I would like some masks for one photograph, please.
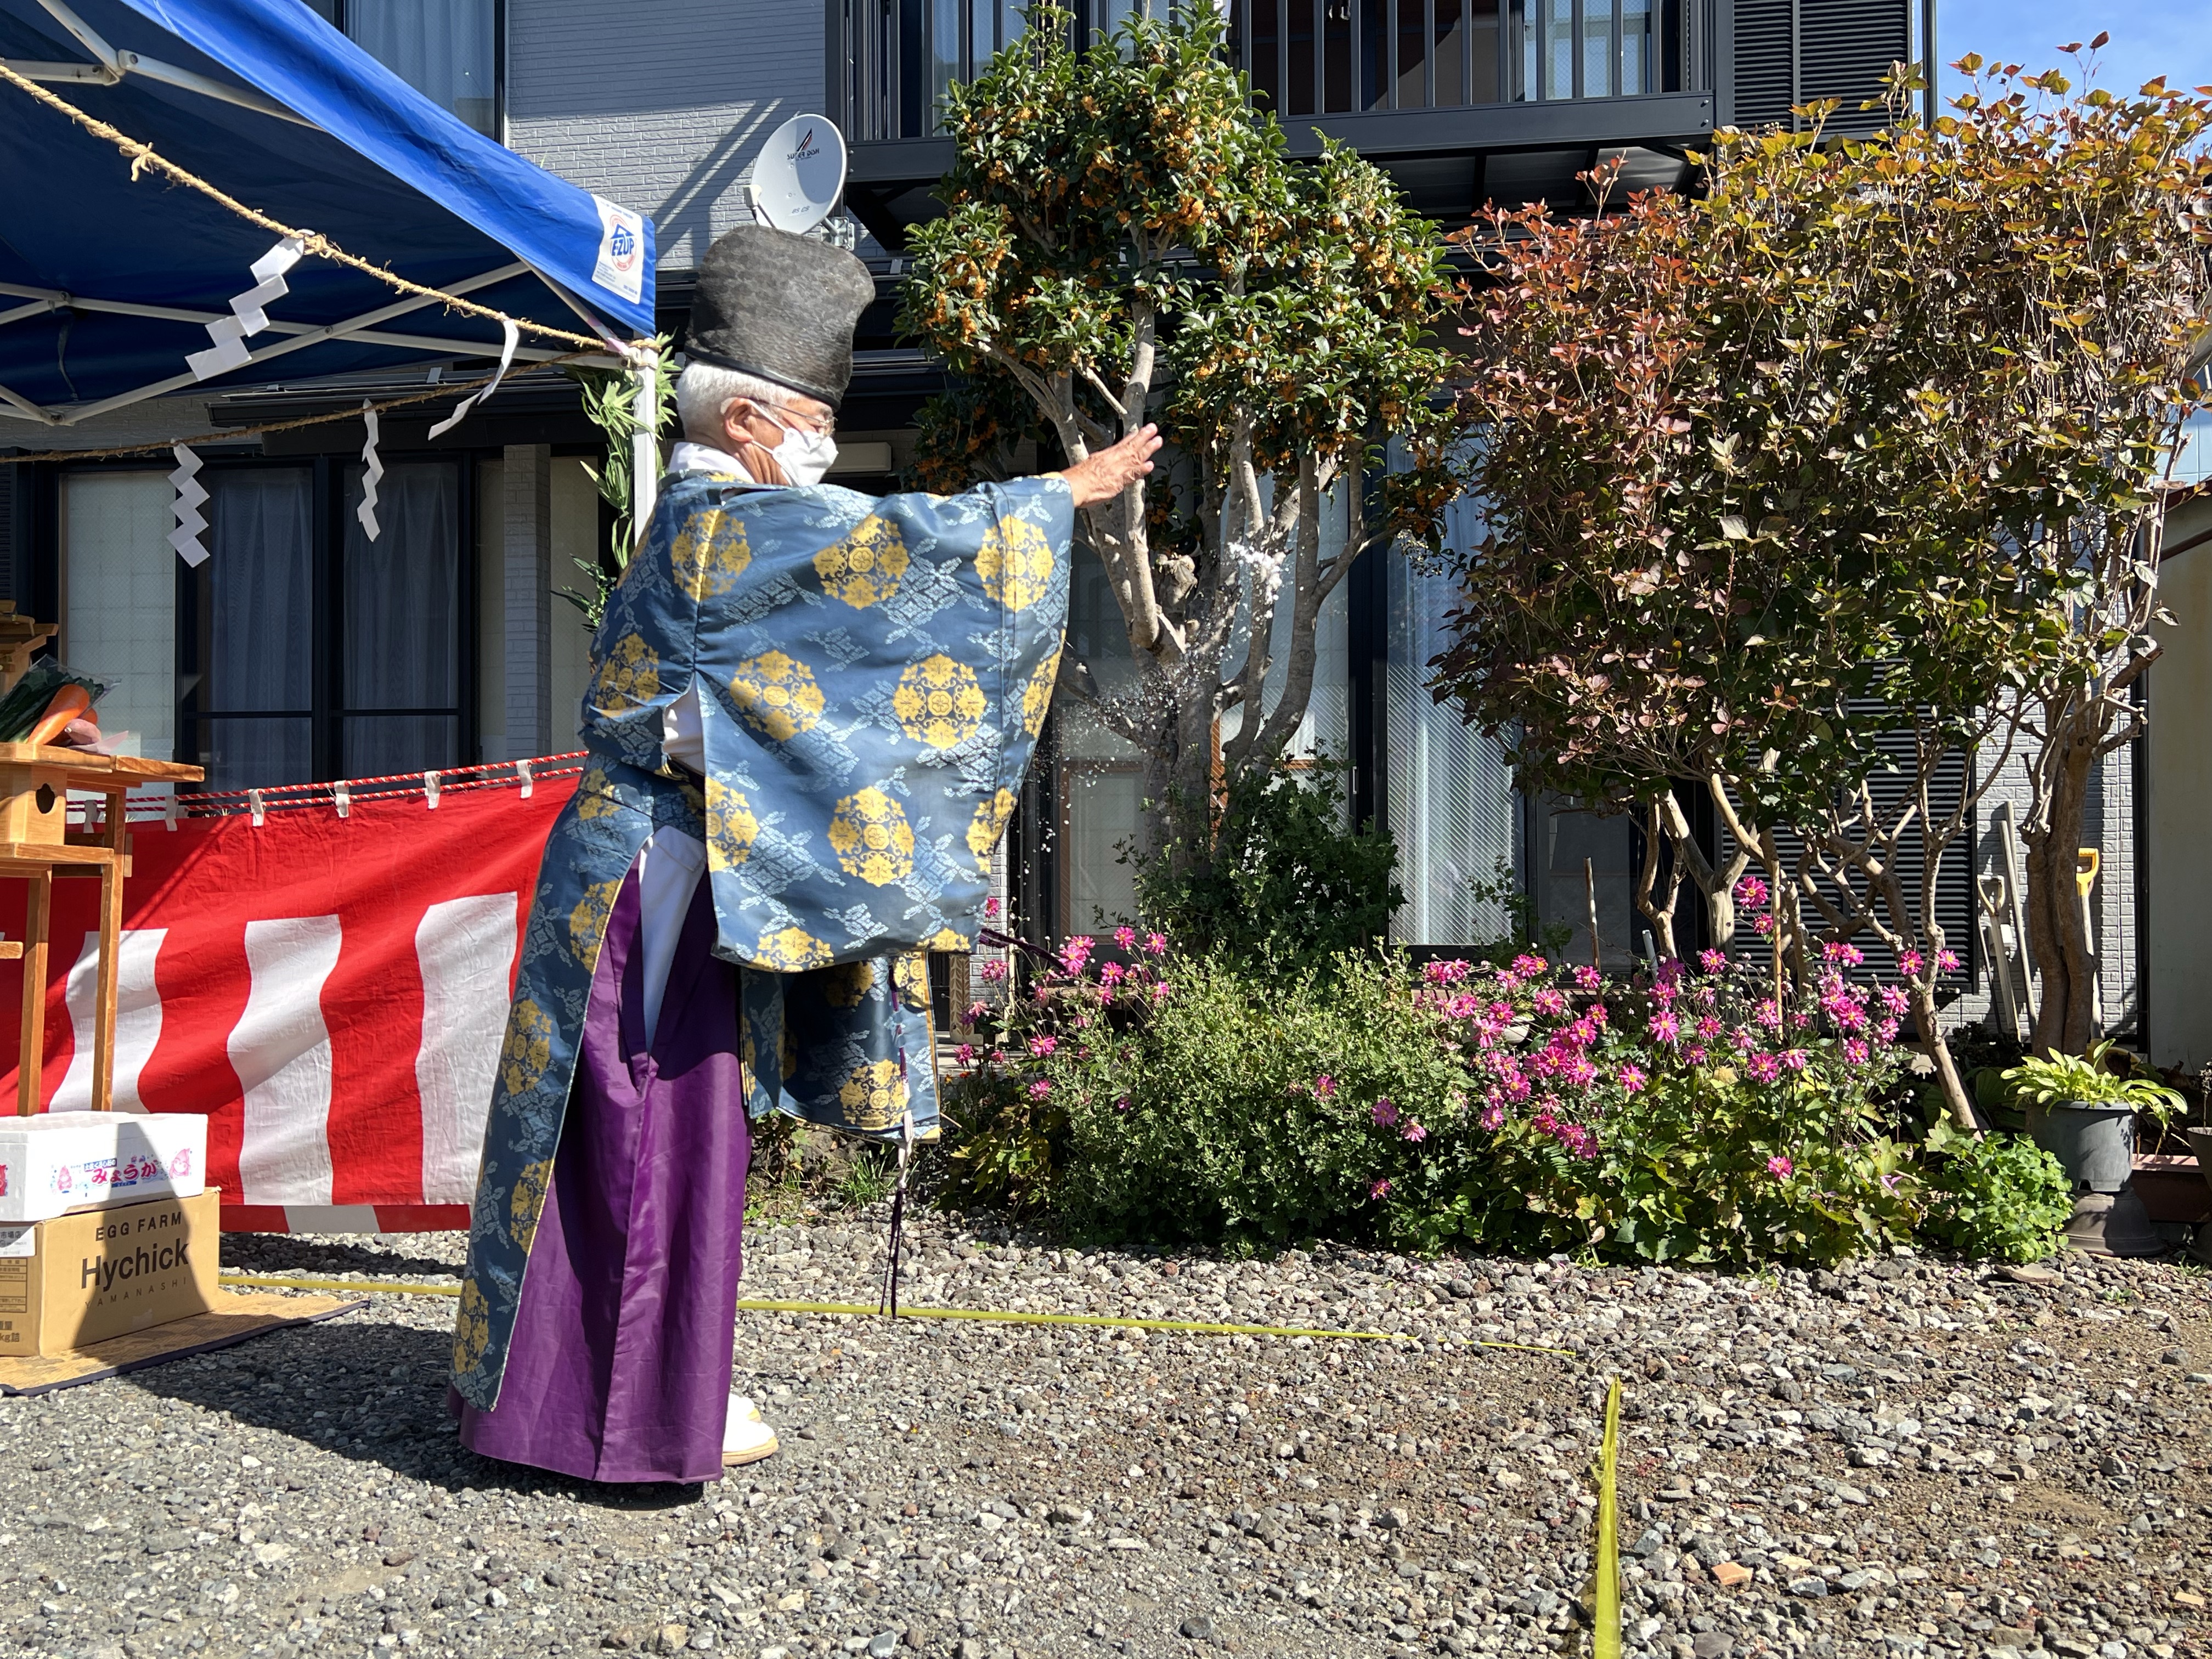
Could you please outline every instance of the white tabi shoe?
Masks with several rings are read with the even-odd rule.
[[[732,1394],[729,1397],[722,1451],[722,1463],[726,1468],[752,1463],[775,1455],[781,1447],[775,1431],[766,1425],[757,1407],[745,1395]]]

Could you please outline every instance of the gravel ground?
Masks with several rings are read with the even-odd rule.
[[[2038,1278],[1896,1258],[1851,1273],[1743,1277],[1455,1259],[1427,1263],[1332,1248],[1258,1263],[1062,1252],[928,1220],[909,1233],[913,1303],[1406,1331],[1413,1342],[1281,1340],[744,1313],[738,1370],[784,1438],[783,1454],[710,1487],[602,1488],[477,1460],[457,1448],[443,1406],[450,1300],[380,1296],[368,1311],[128,1377],[0,1405],[0,1652],[59,1656],[728,1650],[746,1659],[849,1653],[1024,1659],[1038,1655],[1358,1656],[1577,1650],[1603,1373],[1626,1378],[1622,1488],[1629,1648],[1638,1656],[2212,1655],[2204,1595],[2212,1578],[2212,1279],[2176,1267],[2067,1260]],[[748,1295],[872,1300],[881,1230],[829,1224],[756,1231]],[[226,1262],[247,1270],[452,1280],[459,1237],[228,1238]],[[1470,1344],[1481,1340],[1569,1347],[1574,1357]]]

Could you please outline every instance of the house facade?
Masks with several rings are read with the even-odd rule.
[[[363,430],[348,421],[203,445],[210,559],[189,570],[172,554],[166,455],[0,468],[0,581],[21,609],[58,620],[64,659],[112,680],[102,720],[144,751],[205,765],[214,788],[382,775],[542,755],[573,746],[589,636],[562,589],[584,590],[611,529],[589,471],[602,446],[567,380],[526,374],[437,440],[438,401],[392,412],[382,422],[381,536],[370,543],[356,525]],[[841,426],[838,483],[884,490],[914,454],[914,414],[939,379],[892,331],[908,231],[937,210],[930,193],[951,153],[933,119],[939,97],[1023,27],[1012,0],[834,0],[797,7],[641,0],[617,9],[576,0],[300,0],[436,101],[538,164],[656,222],[661,328],[681,338],[696,263],[714,235],[748,219],[747,173],[768,133],[794,113],[828,112],[850,137],[852,234],[878,281]],[[1587,202],[1578,173],[1617,159],[1632,186],[1674,185],[1716,125],[1788,123],[1793,104],[1835,97],[1838,125],[1863,129],[1889,64],[1921,55],[1929,8],[1915,0],[1229,0],[1229,48],[1302,156],[1342,139],[1390,172],[1416,209],[1451,227],[1488,202]],[[1390,830],[1401,848],[1404,941],[1441,945],[1495,937],[1509,890],[1576,933],[1570,954],[1588,960],[1590,887],[1595,886],[1601,956],[1621,963],[1640,943],[1629,895],[1638,848],[1630,825],[1520,797],[1493,747],[1429,698],[1426,665],[1440,650],[1449,590],[1397,559],[1370,556],[1332,599],[1303,750],[1342,762],[1355,812]],[[1128,912],[1130,873],[1116,851],[1136,826],[1134,757],[1111,736],[1064,711],[1053,718],[1009,842],[1008,902],[1039,936],[1089,929]],[[70,429],[62,441],[89,449],[343,409],[400,381],[290,382],[148,404]],[[1071,643],[1107,678],[1122,632],[1101,570],[1085,564],[1075,584]],[[1076,0],[1079,28],[1112,27],[1127,0]],[[2129,866],[2133,819],[2114,825],[2106,867]],[[0,429],[0,441],[43,447],[51,434]]]

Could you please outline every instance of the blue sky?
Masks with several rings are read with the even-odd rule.
[[[2100,55],[2096,82],[2116,93],[2131,93],[2146,80],[2163,73],[2172,86],[2187,88],[2212,83],[2212,29],[2204,0],[2106,0],[2101,4],[2060,3],[2058,0],[1940,0],[1936,41],[1940,58],[1947,64],[1972,51],[1989,58],[2021,62],[2033,70],[2057,65],[2070,69],[2054,50],[2058,44],[2090,39],[2102,28],[2114,37]],[[1944,86],[1948,96],[1960,78],[1946,70]]]

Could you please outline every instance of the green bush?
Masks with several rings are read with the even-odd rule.
[[[1284,767],[1241,776],[1231,784],[1216,823],[1188,805],[1177,811],[1178,844],[1156,858],[1139,860],[1135,882],[1141,913],[1191,955],[1287,969],[1320,964],[1345,951],[1365,950],[1387,934],[1391,916],[1406,900],[1394,877],[1397,850],[1390,836],[1373,829],[1352,829],[1339,769],[1326,765],[1303,771]],[[1187,857],[1211,832],[1211,852]]]
[[[1925,1238],[1966,1256],[2021,1263],[2039,1261],[2052,1253],[2074,1208],[2069,1185],[2056,1158],[2024,1135],[1994,1133],[1978,1137],[1960,1133],[1939,1117],[1929,1137],[1925,1161],[1926,1208],[1920,1229]]]
[[[1528,955],[1502,967],[1439,962],[1414,973],[1401,957],[1370,950],[1281,972],[1222,956],[1170,961],[1159,935],[1141,952],[1126,929],[1117,941],[1133,957],[1091,966],[1091,941],[1070,940],[1058,965],[1012,1005],[997,1044],[965,1049],[951,1108],[969,1136],[953,1153],[969,1195],[1046,1206],[1078,1237],[1204,1243],[1241,1253],[1318,1236],[1372,1240],[1403,1249],[1578,1249],[1607,1258],[1741,1265],[1772,1257],[1825,1262],[1907,1241],[1916,1218],[1917,1181],[1904,1151],[1885,1131],[1881,1102],[1900,1074],[1895,1012],[1832,964],[1810,997],[1776,1014],[1760,984],[1717,957],[1694,979],[1670,963],[1656,976],[1620,985]]]
[[[1904,1150],[1887,1133],[1882,1103],[1901,1071],[1893,1001],[1846,979],[1849,947],[1822,969],[1811,994],[1778,1010],[1763,975],[1745,974],[1711,951],[1694,975],[1675,963],[1627,983],[1604,982],[1589,968],[1566,972],[1532,954],[1501,969],[1432,963],[1433,994],[1458,1021],[1457,1041],[1473,1077],[1491,1144],[1474,1178],[1408,1228],[1441,1243],[1455,1235],[1492,1248],[1526,1250],[1582,1249],[1604,1258],[1739,1266],[1773,1258],[1826,1263],[1908,1240],[1915,1212],[1913,1182]]]
[[[1053,1151],[1033,1157],[1029,1168],[1049,1168],[1049,1200],[1062,1224],[1079,1237],[1200,1243],[1238,1254],[1322,1236],[1395,1242],[1398,1205],[1379,1203],[1374,1104],[1380,1098],[1461,1131],[1453,1147],[1432,1146],[1427,1164],[1437,1182],[1465,1178],[1476,1150],[1464,1109],[1465,1073],[1437,1038],[1434,1014],[1418,1006],[1403,966],[1370,952],[1276,976],[1218,958],[1108,963],[1100,975],[1059,975],[1017,1007],[997,1048],[964,1052],[969,1068],[952,1091],[953,1113],[985,1128],[988,1150],[971,1153],[964,1136],[953,1158],[979,1195],[1018,1140],[1039,1129]]]

